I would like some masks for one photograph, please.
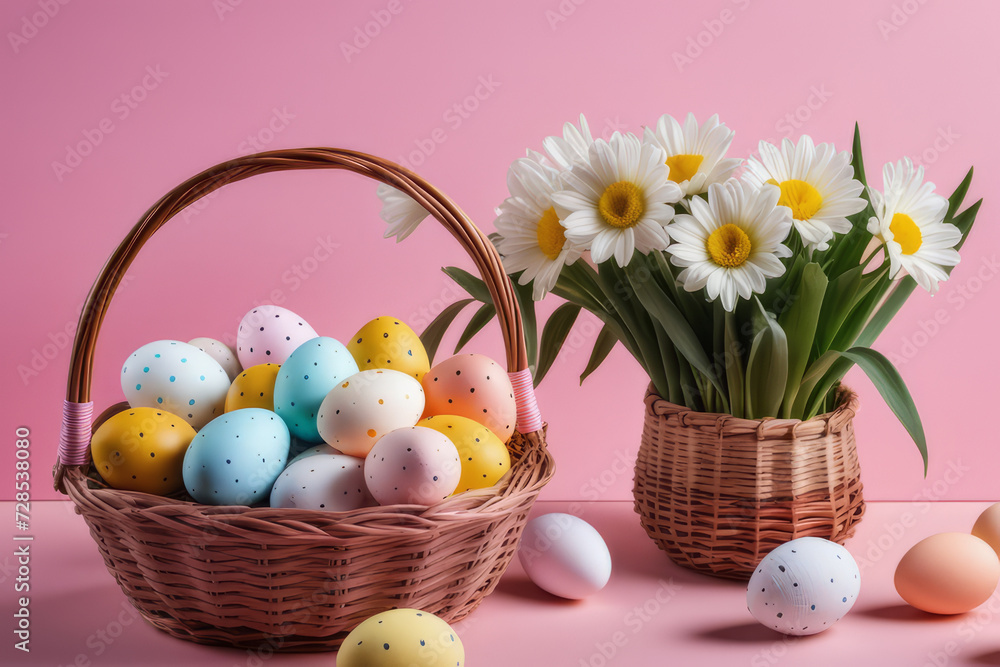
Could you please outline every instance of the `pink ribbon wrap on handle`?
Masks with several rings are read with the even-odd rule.
[[[533,387],[533,380],[530,369],[526,369],[516,372],[508,373],[514,392],[517,409],[517,429],[519,433],[525,434],[540,430],[542,426],[542,420],[539,412]]]
[[[64,400],[63,417],[58,452],[59,460],[62,465],[86,465],[89,460],[89,449],[91,434],[93,407],[93,402],[79,403]]]

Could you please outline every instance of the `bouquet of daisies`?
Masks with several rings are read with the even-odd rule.
[[[761,141],[758,154],[745,160],[725,157],[735,133],[713,116],[700,126],[691,113],[682,124],[666,114],[641,137],[616,133],[607,140],[593,137],[584,118],[543,141],[544,154],[531,151],[510,166],[507,179],[510,196],[500,205],[492,238],[515,285],[524,318],[529,360],[537,384],[550,368],[582,308],[604,322],[580,382],[620,343],[643,367],[660,397],[693,409],[750,418],[772,417],[806,419],[834,408],[839,381],[855,363],[863,369],[914,440],[926,463],[926,445],[920,419],[904,381],[886,357],[869,347],[918,285],[933,294],[961,259],[958,252],[971,229],[981,202],[959,211],[971,181],[972,170],[947,200],[908,158],[883,166],[881,191],[868,186],[856,127],[852,154],[806,136],[777,146]],[[474,302],[482,303],[460,337],[459,348],[492,319],[496,312],[483,282],[459,268],[443,269],[471,295],[444,309],[421,336],[431,355],[460,311]],[[405,238],[427,214],[400,191],[380,186],[387,237]],[[534,303],[551,293],[566,301],[547,318],[539,339]]]

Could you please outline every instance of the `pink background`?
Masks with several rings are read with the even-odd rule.
[[[31,427],[35,500],[58,497],[49,489],[69,356],[67,343],[88,288],[110,252],[148,206],[177,183],[211,165],[259,149],[337,145],[404,161],[454,198],[485,231],[492,231],[493,209],[505,196],[508,163],[583,111],[597,134],[640,130],[663,114],[718,114],[737,134],[731,155],[745,155],[761,140],[806,133],[847,150],[854,121],[860,122],[874,186],[882,163],[908,154],[928,166],[929,177],[948,195],[971,164],[978,168],[969,202],[1000,178],[995,159],[997,93],[994,74],[1000,5],[992,2],[934,3],[851,0],[830,11],[825,4],[728,0],[694,3],[511,0],[505,3],[374,1],[348,3],[193,0],[160,3],[11,0],[1,5],[4,148],[4,214],[0,227],[0,289],[3,311],[0,471],[12,479],[14,428]],[[323,334],[344,339],[373,316],[393,313],[420,331],[443,305],[462,297],[437,268],[444,265],[472,266],[443,231],[427,224],[401,246],[383,240],[374,184],[351,174],[301,173],[264,176],[228,187],[196,211],[174,220],[142,251],[108,316],[98,351],[94,400],[99,409],[120,399],[117,371],[128,352],[153,339],[231,338],[242,313],[276,293]],[[1000,356],[995,353],[998,231],[989,197],[959,267],[934,299],[919,291],[875,346],[898,363],[924,419],[932,459],[926,480],[912,443],[866,379],[854,371],[848,381],[863,397],[856,430],[869,499],[996,499],[997,438],[992,430]],[[628,499],[642,416],[643,373],[620,347],[582,388],[577,385],[597,327],[582,319],[538,395],[559,470],[543,499]],[[468,348],[499,356],[497,331],[490,327]],[[89,154],[58,171],[72,145]],[[344,50],[367,27],[374,34],[347,55]],[[12,483],[1,484],[0,498],[13,498]]]

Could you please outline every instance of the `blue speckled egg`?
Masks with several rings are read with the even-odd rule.
[[[184,458],[183,467],[184,484],[189,494],[199,503],[217,505],[253,505],[268,500],[273,484],[285,466],[290,449],[290,435],[284,421],[273,412],[258,408],[248,408],[221,415],[204,426],[191,443]]]
[[[358,372],[357,363],[346,347],[335,339],[327,337],[318,337],[307,341],[293,351],[281,367],[274,386],[274,404],[276,413],[282,417],[292,435],[306,442],[319,443],[323,441],[317,429],[317,416],[321,403],[329,392],[342,380]]]

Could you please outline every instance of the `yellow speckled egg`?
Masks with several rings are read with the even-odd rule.
[[[279,364],[266,363],[253,366],[244,370],[235,378],[228,391],[225,404],[225,412],[246,408],[259,408],[274,411],[274,391],[275,381],[280,368]]]
[[[125,410],[111,417],[100,426],[92,437],[91,450],[95,468],[109,485],[117,489],[138,491],[160,495],[167,495],[183,488],[182,466],[185,454],[196,433],[193,427],[179,416],[155,408],[140,407]]]
[[[395,370],[411,376],[420,381],[430,368],[428,356],[418,335],[407,325],[400,320],[389,316],[380,316],[365,324],[352,338],[347,346],[361,371],[374,368]]]
[[[510,468],[510,456],[505,444],[491,431],[483,425],[471,419],[455,415],[436,415],[425,419],[418,424],[433,429],[447,436],[455,445],[459,453],[462,468],[460,480],[455,493],[493,486]]]
[[[391,610],[375,615],[362,622],[346,637],[338,653],[336,666],[343,667],[462,667],[466,664],[464,648],[458,636],[446,622],[433,614],[415,609],[404,608]]]

